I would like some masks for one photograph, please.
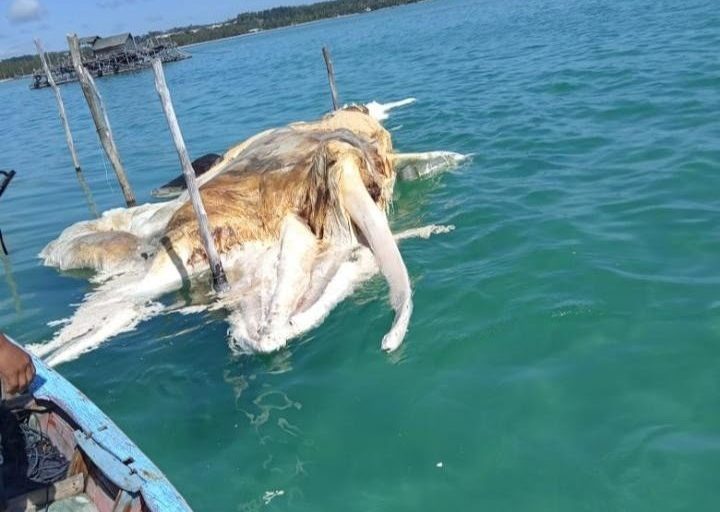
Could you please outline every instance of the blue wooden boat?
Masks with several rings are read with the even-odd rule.
[[[20,495],[14,495],[13,489],[4,486],[5,508],[8,512],[37,510],[91,512],[186,512],[191,510],[185,501],[163,474],[133,442],[93,403],[59,374],[34,357],[36,376],[28,393],[5,400],[1,405],[6,414],[9,410],[13,418],[22,418],[24,432],[33,432],[45,442],[53,445],[56,458],[63,461],[62,472],[50,483],[32,485],[29,491],[26,487]],[[37,463],[33,459],[25,467]],[[9,441],[3,439],[3,446]]]

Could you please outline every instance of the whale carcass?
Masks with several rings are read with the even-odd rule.
[[[229,150],[218,163],[197,179],[215,243],[229,276],[231,291],[213,299],[209,307],[228,309],[231,346],[243,350],[269,352],[284,346],[289,340],[319,324],[338,302],[351,294],[356,285],[380,270],[388,284],[395,318],[381,345],[385,351],[395,350],[405,337],[412,311],[412,296],[409,275],[386,217],[396,179],[395,161],[412,164],[422,160],[422,155],[395,156],[389,132],[360,105],[338,110],[315,122],[297,123],[260,133]],[[156,300],[166,293],[192,283],[195,277],[208,272],[208,263],[191,205],[185,192],[173,201],[107,211],[101,218],[72,225],[39,253],[45,264],[63,269],[94,269],[97,286],[50,342],[32,347],[37,354],[47,355],[51,365],[72,359],[114,335],[134,328],[138,323],[164,309]],[[459,155],[448,153],[443,160],[446,164],[460,160]],[[419,234],[427,235],[442,228],[431,228]],[[438,153],[428,153],[435,160]]]

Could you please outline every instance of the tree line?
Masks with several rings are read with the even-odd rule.
[[[180,46],[251,33],[257,31],[266,30],[340,16],[353,14],[421,1],[422,0],[332,0],[312,4],[288,7],[278,7],[259,11],[242,13],[226,22],[207,25],[193,25],[175,28],[165,31],[152,31],[138,39],[143,39],[148,37],[167,36]],[[35,69],[39,69],[41,65],[37,55],[26,55],[10,58],[0,61],[0,79],[29,74]],[[53,62],[61,60],[68,52],[49,52],[48,55]]]

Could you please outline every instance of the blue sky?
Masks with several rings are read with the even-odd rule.
[[[144,33],[152,29],[163,29],[195,23],[202,24],[225,20],[241,12],[260,10],[273,6],[309,3],[314,0],[97,0],[0,0],[0,59],[34,52],[33,37],[41,38],[47,50],[63,50],[67,48],[65,36],[68,32],[75,32],[81,35],[108,35],[121,32]]]

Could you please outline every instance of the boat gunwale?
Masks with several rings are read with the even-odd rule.
[[[46,402],[55,406],[60,414],[76,425],[82,436],[91,441],[128,468],[129,473],[136,476],[141,483],[139,492],[147,509],[152,512],[192,512],[191,508],[162,472],[127,436],[113,421],[79,390],[57,372],[49,367],[39,358],[31,354],[36,371],[36,375],[27,392],[37,402]],[[91,461],[105,477],[114,482],[127,478],[127,474],[112,474],[118,469],[102,466],[91,454],[83,450],[83,454]]]

